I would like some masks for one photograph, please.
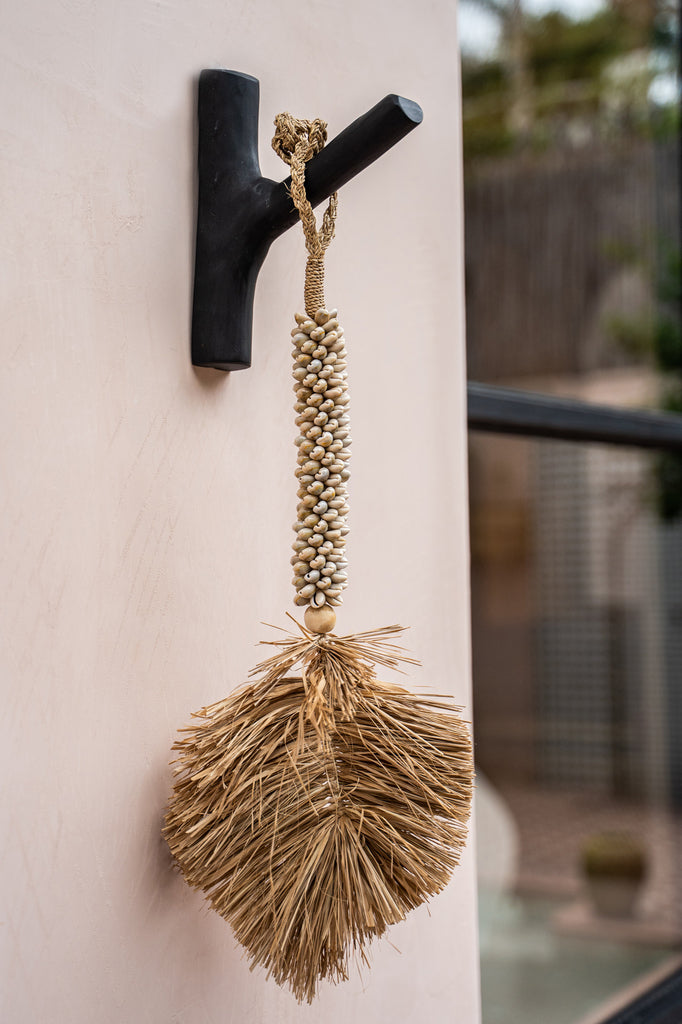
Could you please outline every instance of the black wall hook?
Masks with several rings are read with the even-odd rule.
[[[257,276],[272,241],[299,220],[288,190],[292,179],[279,183],[261,176],[258,154],[259,82],[254,77],[233,71],[205,70],[200,74],[198,101],[199,137],[198,171],[199,181],[192,329],[192,363],[229,371],[250,367],[253,302]],[[306,193],[315,207],[395,144],[423,120],[420,105],[396,95],[388,95],[334,138],[306,167]]]

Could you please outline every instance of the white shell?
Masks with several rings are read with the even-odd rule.
[[[339,604],[341,592],[346,584],[345,534],[349,533],[344,521],[347,513],[346,484],[350,474],[346,468],[350,446],[345,342],[336,311],[319,310],[314,320],[301,314],[296,315],[297,326],[291,333],[296,419],[299,430],[297,468],[297,521],[293,526],[296,537],[291,560],[297,605],[308,603],[314,607]]]

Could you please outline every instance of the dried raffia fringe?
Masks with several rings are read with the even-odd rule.
[[[340,638],[331,632],[347,578],[345,552],[349,447],[345,341],[334,310],[325,310],[323,287],[324,253],[333,236],[337,198],[333,196],[319,232],[305,192],[304,163],[324,146],[327,125],[279,115],[273,146],[292,167],[292,195],[301,215],[309,256],[306,271],[306,316],[298,315],[293,334],[297,423],[299,500],[293,560],[297,605],[308,605],[300,632],[269,643],[279,650],[250,673],[254,681],[198,714],[177,744],[176,779],[163,833],[184,876],[232,926],[253,967],[259,964],[280,984],[289,986],[298,1000],[312,1002],[321,979],[345,980],[353,957],[366,964],[368,943],[446,885],[465,844],[473,783],[472,751],[468,730],[448,700],[422,697],[376,679],[375,666],[393,669],[410,660],[392,641],[402,630],[397,626]]]
[[[261,965],[277,983],[289,986],[298,1000],[312,1002],[321,980],[345,981],[352,959],[368,963],[367,948],[371,940],[446,886],[465,842],[472,788],[471,747],[468,731],[448,701],[417,696],[375,678],[374,664],[395,668],[407,659],[391,641],[401,630],[398,626],[348,637],[313,634],[300,625],[301,635],[273,641],[280,651],[253,670],[259,679],[200,712],[178,744],[177,779],[164,834],[189,885],[204,892],[214,909],[227,920],[246,949],[252,966]]]

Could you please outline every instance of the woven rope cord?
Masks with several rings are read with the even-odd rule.
[[[307,198],[305,186],[305,164],[321,150],[327,141],[327,123],[321,119],[307,120],[294,118],[290,113],[282,112],[275,119],[275,134],[272,141],[273,150],[291,167],[291,197],[299,213],[303,228],[308,255],[304,290],[305,308],[308,316],[314,317],[317,311],[325,307],[324,286],[324,255],[335,233],[335,226],[338,204],[338,195],[335,191],[330,197],[328,206],[323,215],[321,226],[318,230],[312,206]]]

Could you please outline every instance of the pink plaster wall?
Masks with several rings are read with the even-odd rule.
[[[351,581],[340,623],[349,630],[397,622],[411,623],[410,646],[424,662],[412,681],[469,701],[468,609],[458,70],[454,6],[445,0],[307,0],[287,5],[271,0],[24,0],[5,9],[0,77],[3,193],[2,368],[0,375],[0,558],[2,577],[3,791],[0,1019],[6,1024],[242,1024],[268,1022],[475,1024],[478,1014],[473,856],[469,850],[448,891],[377,945],[374,968],[302,1009],[258,973],[251,974],[228,929],[174,873],[158,831],[171,780],[167,764],[174,735],[194,710],[233,689],[259,657],[254,645],[291,607],[289,553],[294,508],[289,329],[302,292],[303,246],[297,231],[275,243],[260,277],[255,308],[254,369],[229,376],[191,368],[188,351],[193,235],[194,77],[203,66],[245,70],[261,79],[261,156],[265,174],[285,176],[268,143],[278,110],[328,118],[332,135],[391,90],[416,99],[425,107],[424,126],[342,191],[338,233],[328,258],[328,299],[341,309],[349,341],[354,443],[350,539]]]

